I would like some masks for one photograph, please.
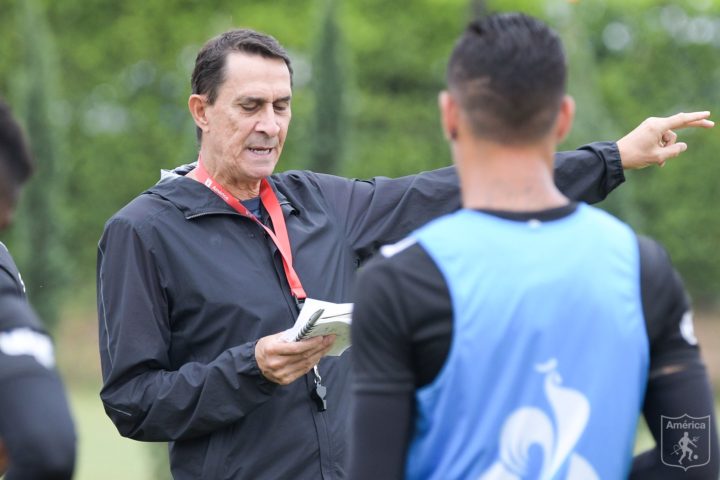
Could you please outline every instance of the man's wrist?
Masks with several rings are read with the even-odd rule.
[[[238,346],[231,349],[235,362],[237,374],[250,377],[255,377],[257,386],[265,393],[272,394],[277,386],[277,384],[267,379],[262,373],[255,356],[256,347],[258,339]]]

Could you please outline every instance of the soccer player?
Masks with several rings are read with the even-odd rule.
[[[458,41],[447,67],[448,90],[439,95],[442,122],[460,177],[463,209],[429,223],[399,243],[382,248],[383,258],[367,265],[359,274],[352,331],[355,370],[350,477],[354,479],[525,479],[529,478],[581,480],[635,478],[718,478],[718,455],[711,388],[692,331],[690,308],[681,281],[662,247],[601,210],[569,200],[553,183],[553,154],[571,128],[575,103],[566,93],[566,62],[559,37],[540,21],[521,14],[499,14],[472,22]],[[699,430],[698,450],[705,452],[677,467],[671,448],[683,432],[669,432],[661,418],[681,418],[685,415],[697,419],[689,422]],[[636,427],[642,410],[659,447],[632,460]],[[684,121],[711,127],[706,114],[679,114],[666,120],[665,129]]]
[[[0,242],[0,475],[6,480],[60,480],[72,478],[75,463],[76,443],[74,427],[63,386],[54,365],[54,355],[51,340],[27,301],[24,284],[13,260],[5,245]],[[7,105],[0,100],[0,231],[9,225],[22,186],[32,173],[32,161],[19,126],[13,118]]]

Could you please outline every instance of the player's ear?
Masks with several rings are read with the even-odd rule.
[[[561,143],[569,133],[572,127],[575,113],[575,100],[569,95],[564,95],[560,107],[556,121],[555,128],[555,135],[556,143]]]
[[[209,124],[207,114],[207,98],[205,95],[191,94],[188,100],[188,107],[195,123],[197,127],[205,133],[209,129]]]
[[[441,115],[441,121],[443,130],[445,137],[448,141],[453,141],[457,139],[458,126],[459,120],[459,106],[451,94],[446,89],[440,92],[438,98],[438,102]]]

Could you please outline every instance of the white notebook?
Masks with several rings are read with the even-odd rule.
[[[298,341],[308,338],[333,334],[337,336],[332,348],[326,355],[339,356],[351,345],[350,331],[353,303],[336,303],[307,298],[293,327],[285,332],[285,340],[290,341]]]

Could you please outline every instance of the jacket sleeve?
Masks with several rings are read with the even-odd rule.
[[[38,479],[72,479],[75,462],[76,446],[75,431],[64,389],[54,365],[51,340],[46,334],[27,327],[15,327],[0,331],[0,438],[9,459],[9,468],[4,479],[9,480]],[[18,297],[11,299],[3,299],[1,316],[12,315],[16,325],[19,316],[34,316],[24,299]]]
[[[460,199],[457,175],[454,166],[395,179],[377,177],[369,181],[349,180],[327,175],[317,174],[316,178],[330,208],[334,209],[336,218],[344,226],[347,237],[357,251],[371,253],[381,244],[393,243],[434,218],[453,211],[460,207]],[[595,203],[605,198],[607,194],[625,180],[616,143],[598,141],[574,151],[557,153],[555,172],[556,185],[571,199]]]
[[[109,222],[99,244],[97,282],[101,362],[104,383],[101,396],[106,412],[123,436],[145,441],[170,441],[190,438],[209,433],[239,420],[271,397],[276,387],[261,375],[254,358],[254,342],[236,346],[224,351],[209,363],[187,362],[175,370],[169,357],[171,338],[168,301],[163,288],[162,274],[154,258],[151,246],[139,229],[125,221],[116,219]]]
[[[594,204],[604,200],[611,191],[624,182],[625,178],[619,152],[615,142],[596,142],[581,147],[573,151],[557,152],[555,159],[555,167],[554,172],[556,185],[566,196],[573,200]]]

